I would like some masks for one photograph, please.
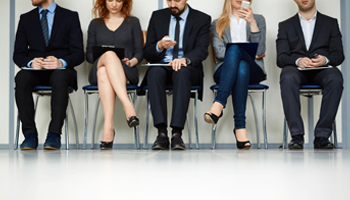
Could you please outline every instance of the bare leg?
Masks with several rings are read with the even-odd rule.
[[[105,141],[112,141],[113,137],[113,132],[111,133],[114,127],[113,124],[113,116],[115,100],[115,93],[117,95],[123,105],[126,115],[126,119],[128,119],[132,116],[136,116],[136,113],[131,102],[128,97],[126,89],[126,85],[127,81],[121,62],[114,52],[106,52],[100,57],[97,68],[99,91],[105,117],[104,132],[102,140]]]
[[[211,114],[215,114],[216,116],[220,116],[223,109],[224,108],[223,105],[218,102],[214,102],[211,108],[207,113]]]

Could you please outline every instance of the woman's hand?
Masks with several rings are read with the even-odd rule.
[[[132,58],[130,61],[128,58],[125,58],[122,60],[127,66],[132,67],[138,64],[138,62],[136,58]]]
[[[258,32],[259,30],[259,29],[253,15],[253,12],[251,7],[244,7],[243,5],[242,9],[239,9],[238,12],[239,16],[243,16],[241,18],[247,21],[247,22],[250,26],[251,30],[251,32]]]
[[[128,66],[131,67],[131,63],[129,59],[128,58],[124,58],[122,61]]]

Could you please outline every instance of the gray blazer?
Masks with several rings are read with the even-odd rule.
[[[213,46],[217,59],[214,72],[215,73],[216,71],[223,63],[226,50],[226,45],[227,43],[231,43],[231,34],[230,27],[226,27],[223,36],[224,41],[221,40],[216,32],[216,24],[218,20],[219,19],[217,19],[212,22],[211,29],[212,40]],[[259,44],[257,51],[257,55],[262,55],[265,53],[266,49],[266,26],[265,19],[262,15],[254,14],[254,17],[256,21],[258,27],[260,31],[255,33],[251,33],[249,24],[247,24],[247,40],[250,42],[258,42]],[[258,66],[260,66],[264,73],[266,78],[266,71],[265,71],[263,59],[257,59],[255,60]]]

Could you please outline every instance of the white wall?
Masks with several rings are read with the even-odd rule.
[[[297,13],[297,8],[295,4],[292,0],[254,0],[252,7],[254,12],[265,16],[267,24],[267,49],[265,61],[266,70],[268,74],[268,79],[262,83],[270,86],[267,97],[267,126],[269,143],[280,143],[282,139],[283,119],[283,113],[279,87],[279,78],[280,70],[276,65],[276,58],[275,41],[277,36],[278,22],[286,19]],[[208,58],[204,61],[205,77],[204,102],[200,102],[198,111],[199,125],[200,143],[210,143],[210,132],[211,126],[205,123],[202,116],[211,107],[213,96],[209,88],[214,82],[212,77],[214,66],[211,51],[209,47],[210,54]],[[79,90],[71,95],[78,122],[78,126],[80,137],[80,142],[82,142],[84,122],[83,118],[84,110],[82,86],[88,84],[87,79],[88,73],[91,65],[84,62],[82,65],[77,67]],[[91,18],[92,1],[80,0],[71,1],[65,0],[56,0],[57,3],[63,7],[78,11],[84,36],[85,46],[87,35],[87,28]],[[143,31],[147,29],[149,19],[153,10],[158,10],[158,0],[134,0],[134,2],[132,14],[140,19]],[[116,136],[115,143],[133,143],[132,130],[127,127],[125,120],[125,114],[119,101],[117,101],[115,121],[116,123]],[[218,131],[217,143],[234,143],[234,138],[232,132],[233,127],[232,110],[231,100],[229,100],[225,112],[225,116],[220,121],[220,125]],[[222,10],[224,0],[218,0],[214,2],[211,0],[189,0],[188,2],[191,7],[195,9],[200,10],[211,15],[213,20],[219,17]],[[40,142],[44,141],[47,129],[49,116],[49,98],[41,100],[36,120],[40,137]],[[340,0],[330,2],[326,0],[318,0],[317,3],[318,10],[323,13],[340,19]],[[0,134],[0,144],[5,144],[8,140],[8,130],[8,112],[7,108],[8,102],[8,97],[1,100],[1,122],[4,134]],[[137,112],[141,122],[140,129],[141,143],[143,140],[143,135],[145,119],[146,105],[145,97],[138,97],[138,108]],[[1,44],[5,44],[0,46],[1,57],[7,67],[9,55],[8,56],[9,43],[7,38],[9,30],[0,32]],[[256,142],[255,131],[251,106],[248,101],[247,108],[247,125],[248,135],[252,142]],[[32,9],[31,1],[16,1],[16,28],[19,19],[19,15]],[[9,1],[1,1],[1,15],[2,19],[7,19],[8,13]],[[99,112],[96,141],[100,140],[102,131],[103,113]],[[302,114],[305,119],[305,130],[307,130],[307,102],[305,98],[302,101]],[[315,98],[315,120],[319,117],[320,97]],[[151,127],[150,132],[149,142],[153,142],[156,135],[156,130]],[[338,131],[342,129],[340,120],[341,112],[340,108],[337,118]],[[140,80],[142,80],[145,71],[144,67],[138,66],[140,73]],[[255,99],[257,103],[257,107],[260,108],[261,97],[255,94]],[[9,27],[9,22],[5,20],[1,20],[0,24],[3,27]],[[9,79],[6,77],[0,80],[4,86],[8,85]],[[169,114],[171,111],[171,97],[168,101]],[[187,143],[187,131],[184,131],[184,139]],[[192,101],[189,110],[192,115]],[[89,132],[91,133],[92,126],[89,126]],[[71,126],[70,130],[72,134],[74,129]],[[91,114],[94,106],[90,106]],[[87,141],[91,142],[91,135]],[[90,101],[91,105],[95,101]],[[341,134],[339,134],[339,139],[341,139]]]

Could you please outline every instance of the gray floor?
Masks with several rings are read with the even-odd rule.
[[[328,199],[335,200],[350,199],[350,150],[316,151],[308,149],[303,151],[259,150],[240,151],[236,150],[190,150],[182,152],[176,151],[149,151],[119,150],[107,151],[93,150],[45,151],[41,150],[33,151],[20,151],[4,150],[0,151],[0,200],[15,199],[132,199],[197,199],[309,199]]]

